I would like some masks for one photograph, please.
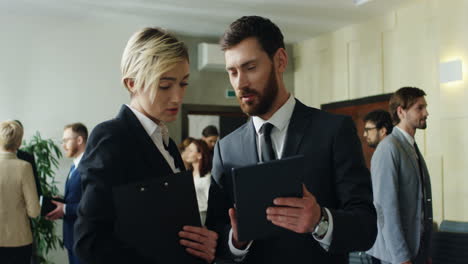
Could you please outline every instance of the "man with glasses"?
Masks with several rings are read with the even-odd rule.
[[[365,123],[363,136],[365,139],[369,147],[376,148],[379,143],[388,135],[392,132],[393,127],[392,120],[390,115],[387,111],[378,109],[380,110],[375,110],[368,113],[363,119]]]
[[[77,208],[82,196],[81,189],[81,180],[79,172],[76,168],[77,168],[85,150],[88,134],[86,126],[81,123],[75,123],[65,126],[62,141],[62,146],[68,158],[73,158],[73,163],[67,178],[65,186],[64,199],[65,203],[55,201],[51,201],[58,207],[45,216],[50,220],[54,220],[63,218],[63,242],[68,251],[69,261],[70,264],[78,264],[79,262],[73,251],[74,238],[73,229],[77,216]]]

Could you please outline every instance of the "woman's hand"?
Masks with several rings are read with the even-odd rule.
[[[179,232],[179,236],[181,237],[180,244],[186,247],[186,251],[190,254],[203,259],[208,263],[212,263],[215,257],[216,248],[217,244],[218,234],[203,227],[188,226],[184,226],[182,231]]]

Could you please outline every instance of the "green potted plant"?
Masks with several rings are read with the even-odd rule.
[[[60,149],[51,139],[43,139],[38,131],[29,141],[24,140],[22,150],[34,154],[41,188],[44,196],[48,196],[50,197],[58,195],[59,192],[57,187],[56,187],[55,174],[54,170],[58,169],[59,160],[62,156]],[[55,228],[56,222],[47,220],[41,216],[32,220],[32,226],[34,241],[36,247],[35,252],[33,252],[34,257],[39,264],[46,264],[53,263],[47,257],[49,251],[58,247],[63,248],[63,243],[60,237],[55,234]]]

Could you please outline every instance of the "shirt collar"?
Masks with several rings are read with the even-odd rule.
[[[77,168],[80,162],[82,157],[83,157],[84,152],[82,153],[77,157],[73,160],[75,167],[76,168]]]
[[[394,127],[397,128],[404,136],[408,143],[412,146],[414,146],[415,142],[414,136],[413,138],[409,133],[408,133],[402,129],[397,126]]]
[[[296,102],[295,98],[290,93],[287,101],[273,114],[269,120],[264,120],[261,118],[257,116],[253,116],[252,118],[255,129],[257,133],[258,134],[263,124],[267,122],[271,123],[275,127],[281,131],[287,126],[292,115]]]
[[[126,104],[126,105],[135,115],[143,127],[147,134],[151,137],[155,132],[159,132],[160,135],[161,133],[159,127],[155,122],[137,110]]]

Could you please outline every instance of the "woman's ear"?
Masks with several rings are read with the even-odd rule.
[[[125,80],[124,78],[124,83],[128,90],[132,93],[136,92],[135,91],[134,80],[133,78],[126,78]]]

